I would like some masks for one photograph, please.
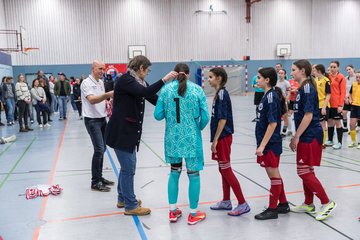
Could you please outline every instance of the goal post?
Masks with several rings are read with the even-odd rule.
[[[214,68],[215,67],[219,67],[223,68],[226,72],[228,76],[228,79],[226,84],[226,88],[230,95],[243,95],[245,86],[245,81],[244,83],[245,75],[245,69],[243,65],[212,65],[210,66],[202,66],[202,71],[201,75],[202,79],[202,88],[203,88],[206,95],[207,96],[214,96],[216,92],[214,88],[209,85],[208,80],[208,76],[210,69]]]

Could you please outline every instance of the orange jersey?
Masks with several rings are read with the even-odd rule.
[[[339,73],[335,76],[331,76],[333,75],[329,74],[329,77],[331,81],[330,87],[331,89],[330,106],[332,108],[343,107],[346,94],[346,80],[344,76],[340,73]]]
[[[297,90],[299,87],[299,83],[294,80],[295,79],[291,79],[289,80],[290,86],[290,92],[289,99],[290,101],[294,101],[296,100]]]

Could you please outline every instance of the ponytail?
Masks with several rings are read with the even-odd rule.
[[[179,81],[178,90],[178,95],[182,96],[183,98],[186,92],[187,86],[186,82],[187,78],[187,75],[183,72],[179,72],[179,74],[177,80]]]
[[[288,111],[287,109],[286,100],[283,94],[281,89],[278,87],[274,87],[275,92],[278,94],[280,100],[281,112],[281,116],[282,116]]]
[[[184,63],[180,63],[175,66],[174,71],[178,73],[178,75],[177,79],[179,83],[178,88],[178,95],[184,97],[187,87],[187,81],[190,70],[188,65]]]

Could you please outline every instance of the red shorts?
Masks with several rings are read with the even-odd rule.
[[[299,142],[297,148],[297,155],[296,160],[298,165],[319,166],[320,166],[322,154],[322,144],[319,144],[315,138],[311,143]]]
[[[278,168],[279,166],[280,156],[281,155],[277,156],[272,152],[274,151],[269,150],[267,153],[262,156],[257,156],[257,163],[259,163],[261,167],[265,167]]]
[[[215,160],[225,162],[230,162],[231,147],[232,141],[232,135],[229,135],[225,137],[220,139],[217,144],[216,149],[217,153],[212,153],[212,159]]]

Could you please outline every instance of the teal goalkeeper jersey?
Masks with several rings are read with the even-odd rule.
[[[178,95],[178,81],[174,79],[174,81],[164,86],[161,90],[155,109],[154,116],[157,120],[161,120],[165,118],[166,122],[165,137],[165,157],[199,158],[203,158],[202,139],[201,132],[205,127],[209,121],[208,105],[207,107],[206,97],[202,88],[196,84],[188,80],[187,83],[187,88],[184,97]]]

